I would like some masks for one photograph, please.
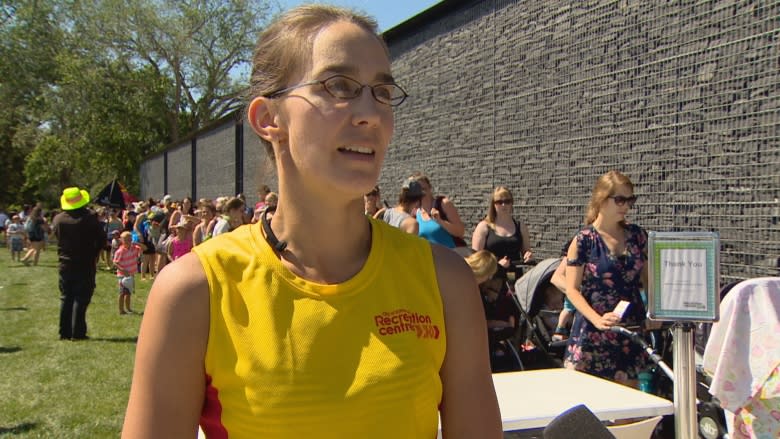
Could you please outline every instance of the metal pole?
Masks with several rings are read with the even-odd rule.
[[[698,439],[698,424],[696,406],[696,384],[694,350],[694,342],[693,323],[678,323],[673,326],[673,366],[675,378],[674,383],[674,406],[676,439]]]

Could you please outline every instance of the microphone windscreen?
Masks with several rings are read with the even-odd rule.
[[[616,439],[595,415],[584,405],[578,405],[567,410],[556,417],[550,423],[543,431],[543,435],[544,439],[568,439],[577,438],[600,439]]]

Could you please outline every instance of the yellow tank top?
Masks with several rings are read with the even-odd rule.
[[[394,438],[435,438],[442,387],[439,375],[446,347],[443,310],[430,247],[426,241],[371,218],[372,244],[366,263],[357,275],[342,284],[325,285],[306,281],[286,269],[265,240],[259,223],[214,238],[194,248],[204,268],[210,289],[210,326],[205,362],[207,390],[200,423],[208,438]]]

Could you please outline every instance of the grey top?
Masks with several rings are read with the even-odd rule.
[[[401,224],[406,218],[411,217],[408,213],[398,210],[394,208],[389,208],[384,211],[383,220],[394,227],[399,228]]]

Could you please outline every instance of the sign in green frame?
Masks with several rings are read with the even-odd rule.
[[[648,293],[649,317],[654,320],[667,321],[686,321],[713,322],[718,320],[720,296],[719,291],[719,272],[720,258],[719,235],[715,232],[651,232],[649,234],[648,251],[648,272],[649,284]]]

